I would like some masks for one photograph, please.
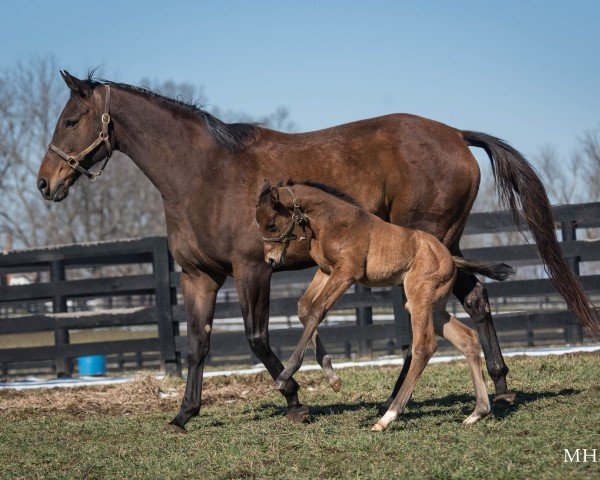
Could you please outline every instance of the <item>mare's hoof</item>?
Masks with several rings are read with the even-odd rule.
[[[339,377],[335,377],[335,378],[329,380],[329,383],[334,392],[338,392],[341,390],[342,386],[342,381]]]
[[[493,399],[493,403],[497,404],[502,403],[509,404],[507,405],[512,405],[514,402],[516,398],[516,394],[514,393],[507,393],[509,392],[501,394],[496,394]]]
[[[306,423],[310,422],[310,415],[309,408],[305,406],[301,406],[292,409],[287,412],[286,417],[288,420],[294,423]]]
[[[175,425],[171,423],[167,423],[163,428],[164,431],[170,433],[183,434],[187,434],[187,430],[183,427]]]
[[[171,423],[167,423],[163,428],[164,431],[168,433],[183,434],[187,434],[187,430],[184,427],[176,425]]]

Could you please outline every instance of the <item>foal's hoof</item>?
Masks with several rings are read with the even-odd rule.
[[[338,377],[336,375],[336,377],[329,380],[329,383],[334,392],[338,392],[341,390],[342,386],[342,380]]]
[[[276,389],[281,391],[285,389],[287,384],[287,380],[285,380],[278,378],[277,380],[276,378],[274,385],[275,389]]]
[[[490,414],[489,410],[488,412],[473,412],[470,416],[466,418],[463,422],[464,425],[471,425],[475,423],[476,423]]]
[[[375,423],[371,429],[371,431],[373,431],[378,432],[383,431],[387,428],[386,427],[379,423]]]
[[[289,410],[286,415],[286,418],[290,421],[294,423],[306,423],[310,422],[310,415],[309,408],[305,406],[300,406]]]
[[[187,434],[187,430],[183,427],[175,425],[171,423],[167,423],[163,428],[164,431],[170,433],[183,434]]]
[[[493,399],[493,403],[497,404],[504,403],[508,405],[512,405],[514,402],[516,398],[516,394],[507,392],[508,393],[496,394]]]

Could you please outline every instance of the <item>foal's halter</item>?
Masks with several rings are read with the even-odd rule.
[[[105,85],[106,91],[104,112],[101,116],[101,131],[95,141],[86,148],[76,155],[69,155],[54,145],[50,143],[49,148],[65,161],[66,161],[70,168],[79,172],[87,177],[90,182],[95,181],[97,177],[101,175],[112,155],[112,148],[109,137],[109,126],[111,119],[109,114],[110,110],[110,85]],[[85,157],[96,149],[103,142],[107,149],[107,156],[103,164],[98,172],[91,172],[80,165],[80,163]]]
[[[293,203],[293,213],[290,221],[283,232],[278,237],[263,237],[262,242],[288,243],[294,240],[300,240],[298,241],[306,240],[306,230],[305,228],[308,220],[301,208],[300,204],[289,187],[285,187],[291,196]],[[299,238],[294,234],[292,232],[297,224],[302,228],[303,232],[302,236]]]

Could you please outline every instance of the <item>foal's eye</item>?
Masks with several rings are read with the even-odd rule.
[[[71,128],[71,129],[76,127],[78,123],[78,120],[66,120],[64,124],[66,128]]]
[[[268,232],[276,232],[277,230],[276,224],[273,222],[272,222],[268,224],[266,228]]]

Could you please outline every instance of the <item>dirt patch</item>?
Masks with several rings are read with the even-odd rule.
[[[158,380],[153,372],[139,372],[134,381],[118,385],[77,387],[17,391],[13,390],[0,390],[0,414],[31,414],[32,410],[38,413],[57,413],[62,412],[75,415],[99,414],[120,414],[145,413],[157,411],[174,411],[179,407],[186,384],[180,379],[170,379]],[[210,378],[205,380],[202,397],[204,406],[219,402],[236,402],[259,397],[265,397],[266,393],[273,392],[273,383],[270,376],[261,373],[248,377],[234,376]],[[323,379],[311,379],[308,383],[317,384]]]

